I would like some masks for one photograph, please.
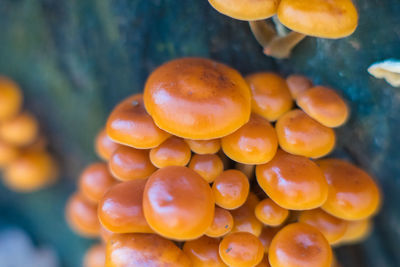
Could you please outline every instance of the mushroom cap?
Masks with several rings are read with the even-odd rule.
[[[3,168],[14,160],[18,157],[20,151],[19,150],[16,146],[0,140],[0,168]]]
[[[23,100],[22,92],[17,84],[11,80],[3,76],[0,76],[0,121],[8,120],[17,115],[21,109]]]
[[[274,202],[269,198],[266,198],[258,203],[255,209],[255,214],[258,220],[260,220],[263,224],[271,226],[278,226],[282,224],[287,218],[289,214],[288,210],[281,207]]]
[[[11,144],[18,146],[24,146],[28,145],[32,143],[37,139],[39,131],[38,123],[35,117],[31,114],[27,112],[23,112],[18,115],[0,123],[0,139]]]
[[[306,157],[294,155],[287,153],[282,150],[278,150],[276,156],[268,163],[256,166],[256,176],[259,185],[270,198],[281,207],[292,210],[301,210],[317,208],[324,204],[328,196],[328,186],[323,173],[316,163]]]
[[[281,0],[277,12],[278,17],[281,23],[292,30],[301,33],[312,36],[326,38],[343,38],[353,33],[358,25],[358,14],[356,9],[351,0],[332,0],[328,1],[322,0],[305,0],[301,1],[295,0]]]
[[[106,191],[117,182],[114,178],[109,171],[107,163],[100,162],[94,163],[85,168],[81,175],[79,179],[79,190],[83,196],[87,198],[90,202],[97,203],[101,199]]]
[[[296,74],[291,74],[293,75],[289,75],[286,79],[286,82],[293,99],[296,100],[298,96],[304,92],[314,86],[311,80],[305,76]]]
[[[114,233],[153,233],[153,231],[148,224],[144,216],[142,205],[143,201],[143,194],[146,182],[146,180],[133,180],[117,184],[110,188],[104,195],[100,201],[98,207],[98,217],[103,227]]]
[[[106,267],[119,267],[156,266],[192,267],[189,259],[182,250],[177,247],[173,242],[155,234],[131,233],[133,234],[114,234],[107,243],[106,252]]]
[[[106,128],[107,134],[110,138],[114,142],[140,149],[149,149],[157,146],[167,139],[170,135],[157,127],[150,115],[146,111],[143,101],[143,94],[136,94],[125,99],[116,106],[110,115],[107,121]]]
[[[104,267],[105,265],[105,253],[106,249],[104,245],[105,244],[99,244],[93,245],[85,254],[83,266],[86,267]]]
[[[288,225],[280,230],[275,236],[272,241],[269,250],[269,260],[272,267],[297,267],[301,266],[314,267],[330,267],[332,262],[332,250],[328,242],[322,234],[315,228],[303,223],[294,223]]]
[[[197,154],[214,154],[218,152],[219,151],[221,147],[221,143],[220,139],[200,140],[195,140],[185,139],[186,142],[189,146],[192,151],[193,152]]]
[[[212,188],[216,204],[221,207],[225,209],[235,209],[243,205],[248,197],[250,185],[247,177],[241,172],[237,170],[231,169],[222,172],[214,181]]]
[[[75,193],[68,199],[66,207],[66,218],[69,225],[76,233],[84,237],[93,238],[98,236],[100,231],[100,224],[97,215],[97,204],[91,202],[87,200],[84,196],[79,193]]]
[[[194,170],[195,171],[200,175],[209,183],[213,182],[223,171],[224,168],[223,163],[219,156],[214,154],[206,154],[202,155],[193,155],[189,165],[189,168]]]
[[[208,236],[216,238],[217,237],[221,237],[225,235],[231,231],[233,227],[234,221],[233,222],[233,217],[229,211],[225,209],[219,207],[215,207],[215,209],[213,221],[211,225],[204,234]]]
[[[136,149],[131,147],[124,146],[120,146],[112,155],[109,160],[108,164],[110,171],[118,180],[125,181],[137,179],[144,179],[149,177],[156,169],[151,162],[149,156],[149,150]]]
[[[274,236],[278,233],[281,228],[279,227],[263,227],[261,234],[258,237],[262,243],[265,249],[265,253],[267,254],[269,250],[270,245]]]
[[[332,89],[322,86],[317,86],[312,88],[311,88],[299,95],[297,99],[297,105],[306,113],[312,118],[319,122],[325,126],[330,127],[336,127],[340,126],[345,123],[348,117],[349,113],[348,107],[343,99]]]
[[[250,90],[244,79],[239,72],[223,64],[211,60],[198,58],[183,58],[170,61],[157,68],[149,77],[146,83],[144,93],[144,101],[146,109],[160,128],[176,136],[196,140],[205,140],[219,138],[234,132],[249,120],[251,107],[250,100]]]
[[[256,265],[260,263],[263,258],[264,254],[264,248],[260,240],[254,235],[250,233],[246,232],[235,232],[237,233],[232,233],[223,238],[219,246],[219,253],[224,263],[230,266],[241,267],[251,267]]]
[[[322,207],[322,209],[336,217],[337,217],[347,220],[359,220],[367,218],[375,214],[380,207],[381,200],[380,191],[377,185],[371,176],[364,171],[348,162],[338,159],[324,159],[317,162],[324,173],[329,186],[328,196],[327,200]]]
[[[368,237],[372,230],[372,226],[373,226],[371,219],[362,219],[364,220],[352,221],[348,221],[348,224],[347,229],[344,236],[340,239],[338,243],[341,244],[350,244],[357,243],[362,241]]]
[[[6,185],[13,190],[19,192],[31,192],[44,187],[54,182],[58,174],[57,166],[51,155],[44,151],[27,151],[8,164],[4,170],[3,180]]]
[[[246,76],[245,78],[251,90],[252,96],[251,98],[252,112],[258,114],[266,119],[270,121],[274,121],[292,108],[293,102],[286,80],[277,74],[269,72],[261,72]]]
[[[230,211],[234,219],[234,226],[230,232],[248,232],[256,236],[260,235],[262,231],[263,225],[257,218],[254,213],[255,208],[259,201],[258,197],[254,193],[250,192],[248,197],[245,203],[240,207],[234,210]]]
[[[276,14],[279,3],[279,0],[265,0],[261,1],[257,0],[209,0],[209,3],[219,12],[235,19],[248,21],[259,20],[265,19],[271,17]]]
[[[215,203],[212,190],[206,181],[198,174],[194,171],[186,167],[174,166],[170,166],[158,170],[150,176],[146,184],[143,199],[143,206],[145,218],[152,229],[157,233],[168,238],[176,240],[188,240],[197,238],[204,234],[212,223],[214,215],[214,209]]]
[[[166,140],[156,148],[151,149],[150,154],[150,159],[153,165],[159,168],[170,166],[185,166],[189,163],[191,156],[191,151],[189,147],[185,141],[178,137],[172,136]]]
[[[256,114],[252,114],[249,121],[235,132],[221,139],[222,148],[225,154],[234,161],[247,164],[261,164],[270,161],[274,156],[278,147],[278,139],[274,128],[266,119]]]
[[[275,127],[280,147],[284,150],[292,154],[315,158],[321,157],[331,152],[335,145],[335,134],[333,130],[321,124],[307,115],[306,113],[298,109],[290,111],[281,117],[277,122]]]
[[[298,218],[299,222],[305,223],[314,227],[320,231],[325,237],[330,244],[336,243],[339,240],[345,235],[348,225],[348,221],[343,220],[335,217],[318,208],[318,209],[303,211]]]
[[[96,137],[95,142],[95,149],[97,156],[106,161],[108,161],[116,149],[121,146],[121,145],[112,141],[108,136],[105,128],[100,131]]]
[[[186,241],[183,247],[184,252],[190,259],[193,267],[210,267],[208,266],[217,267],[226,267],[226,266],[220,257],[219,252],[219,241],[220,240],[205,236],[203,236],[195,240]]]

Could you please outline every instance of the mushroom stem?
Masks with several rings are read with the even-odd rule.
[[[274,38],[267,46],[264,46],[264,52],[266,55],[281,59],[289,57],[292,49],[301,41],[306,37],[306,35],[296,32],[293,31],[291,32],[285,36],[279,37]]]
[[[249,21],[249,25],[252,32],[255,38],[260,45],[264,47],[268,46],[269,44],[276,36],[277,35],[275,30],[274,27],[265,20],[259,20],[255,21]]]
[[[278,36],[285,36],[290,32],[279,20],[276,14],[272,18],[272,20],[275,26],[276,31]]]
[[[245,174],[249,179],[253,178],[255,169],[255,165],[252,165],[240,163],[236,163],[235,166],[236,169],[239,170]]]

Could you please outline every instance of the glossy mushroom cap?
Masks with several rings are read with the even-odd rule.
[[[250,89],[239,72],[223,64],[211,60],[198,58],[183,58],[170,61],[157,68],[149,77],[146,83],[144,93],[144,101],[146,109],[160,128],[174,135],[188,139],[199,140],[215,139],[230,134],[242,126],[249,120],[251,107],[250,102]]]
[[[315,228],[306,224],[300,223],[295,223],[287,226],[282,229],[276,234],[271,243],[269,250],[269,260],[272,267],[330,267],[332,262],[332,250],[328,242],[322,234]]]
[[[250,192],[248,198],[244,204],[240,207],[236,209],[231,211],[231,213],[234,219],[234,226],[230,232],[248,232],[256,236],[260,236],[263,226],[263,225],[256,217],[254,212],[255,208],[259,202],[258,197],[254,193]]]
[[[79,180],[79,190],[88,200],[94,202],[92,203],[97,203],[103,196],[106,191],[117,182],[114,178],[109,171],[106,163],[98,162],[100,163],[94,163],[88,166],[82,173]]]
[[[318,208],[319,209],[310,210],[301,212],[299,218],[299,222],[305,223],[314,227],[320,231],[325,237],[330,244],[336,243],[339,240],[345,235],[348,226],[348,222],[344,220],[335,217]]]
[[[256,175],[258,183],[264,191],[275,203],[284,208],[294,210],[301,210],[317,208],[324,204],[328,196],[328,186],[323,173],[316,163],[305,157],[290,154],[279,149],[274,159],[267,163],[256,167]]]
[[[296,100],[298,96],[304,92],[312,87],[313,85],[312,81],[307,77],[302,75],[295,74],[291,75],[290,75],[286,78],[286,82],[293,99]]]
[[[347,220],[359,220],[367,218],[375,214],[378,210],[380,206],[381,200],[380,192],[378,187],[374,180],[366,172],[347,162],[339,159],[324,159],[317,162],[324,173],[329,186],[329,191],[327,200],[321,208],[334,216]]]
[[[165,237],[176,240],[188,240],[197,238],[204,234],[212,223],[214,216],[214,209],[215,203],[212,190],[207,182],[198,174],[194,171],[186,167],[170,166],[158,170],[150,176],[146,184],[143,199],[143,206],[145,218],[152,229],[157,233]]]
[[[233,133],[221,139],[222,147],[225,154],[234,161],[247,164],[260,164],[265,163],[271,160],[275,154],[278,146],[278,142],[275,130],[269,122],[257,114],[252,114],[249,122],[244,125]]]
[[[66,218],[69,225],[75,232],[84,237],[93,238],[98,236],[100,232],[100,226],[99,221],[97,215],[97,205],[89,201],[79,193],[76,193],[71,196],[67,202],[66,209]]]
[[[204,234],[210,237],[220,237],[225,235],[231,231],[233,227],[234,221],[233,222],[233,217],[229,211],[225,209],[219,207],[215,207],[215,209],[213,221],[211,225]]]
[[[287,84],[285,80],[280,76],[278,74],[266,72],[260,72],[262,73],[257,73],[246,76],[246,80],[250,87],[252,95],[251,99],[252,105],[252,112],[258,114],[266,119],[270,121],[274,121],[291,109],[293,105],[293,101]]]
[[[54,182],[58,174],[57,166],[52,157],[47,153],[43,151],[27,151],[8,164],[4,170],[4,183],[10,188],[19,192],[29,192],[37,190]]]
[[[38,128],[38,123],[35,117],[28,112],[24,112],[8,120],[4,121],[0,123],[0,139],[11,144],[19,146],[25,146],[31,144],[35,141],[38,136],[39,129]]]
[[[125,146],[120,146],[112,155],[108,163],[110,171],[118,180],[125,181],[139,179],[144,179],[150,176],[157,168],[151,163],[149,156],[149,150],[143,150]]]
[[[219,243],[218,239],[211,238],[206,236],[203,236],[195,240],[186,241],[183,247],[184,252],[190,259],[192,267],[226,267],[225,263],[222,260],[219,254]]]
[[[235,209],[239,207],[244,204],[248,196],[250,187],[248,179],[243,173],[237,170],[226,170],[219,175],[215,180],[212,186],[212,190],[215,198],[215,203],[219,206],[225,209]]]
[[[11,80],[5,77],[0,76],[0,121],[8,120],[17,115],[21,109],[23,98],[21,91],[17,84]]]
[[[111,156],[117,148],[121,146],[121,145],[112,141],[108,136],[105,128],[100,131],[96,137],[95,142],[95,149],[97,156],[106,161],[108,161]]]
[[[191,160],[189,166],[189,168],[193,169],[195,171],[200,175],[209,183],[213,182],[223,171],[224,166],[222,161],[219,157],[218,155],[212,154],[206,154],[202,155],[194,155]]]
[[[219,151],[221,147],[221,143],[220,139],[200,140],[195,140],[185,139],[186,142],[189,146],[192,151],[193,152],[197,154],[214,154],[218,152]]]
[[[15,146],[6,142],[0,140],[0,168],[3,168],[14,160],[16,159],[20,152],[18,148]]]
[[[342,244],[352,244],[360,242],[366,239],[370,234],[372,230],[372,223],[371,219],[363,219],[365,220],[354,221],[350,221],[348,222],[348,226],[344,236],[338,241],[339,245]]]
[[[336,127],[340,126],[345,123],[349,115],[349,111],[347,106],[343,99],[332,89],[326,87],[320,86],[316,86],[299,95],[297,99],[297,105],[306,113],[312,118],[319,122],[323,125],[329,127]]]
[[[146,182],[146,180],[134,180],[132,181],[124,182],[114,186],[105,193],[98,205],[98,216],[103,227],[112,232],[117,233],[153,233],[144,216],[142,204],[143,202],[143,194]]]
[[[260,220],[263,224],[271,226],[278,226],[282,224],[287,218],[289,214],[289,211],[279,206],[269,198],[263,200],[258,203],[255,209],[255,214],[258,220]]]
[[[263,258],[264,254],[264,248],[260,240],[254,235],[250,233],[246,232],[236,232],[228,235],[222,240],[219,246],[219,253],[224,263],[229,266],[242,267],[252,267],[260,263]]]
[[[266,0],[262,1],[252,0],[209,0],[209,3],[219,12],[230,17],[240,20],[251,21],[256,20],[260,20],[268,18],[273,16],[277,11],[279,1],[273,0]]]
[[[351,0],[333,0],[329,1],[321,0],[306,0],[302,1],[292,0],[281,0],[277,12],[278,17],[281,23],[292,30],[297,32],[312,36],[324,38],[343,38],[353,33],[358,25],[358,14],[356,9]]]
[[[83,267],[104,267],[105,265],[105,257],[106,249],[104,245],[105,244],[96,244],[91,247],[86,253],[84,258]]]
[[[156,148],[151,149],[150,154],[150,159],[153,165],[159,168],[170,166],[185,166],[189,163],[191,156],[191,151],[189,147],[184,140],[178,137],[172,136],[165,141]]]
[[[150,115],[146,112],[143,101],[143,94],[136,94],[125,99],[114,108],[107,121],[106,127],[107,135],[115,142],[140,149],[147,149],[156,147],[168,138],[170,135],[157,127]]]
[[[321,157],[331,152],[335,145],[335,134],[333,130],[321,124],[310,117],[305,113],[298,109],[296,109],[288,112],[279,119],[276,124],[276,131],[278,138],[280,147],[284,150],[292,154],[315,158]]]
[[[263,227],[261,234],[258,237],[259,239],[262,243],[265,249],[265,253],[268,253],[270,245],[274,236],[278,233],[281,228],[279,227]]]
[[[146,234],[135,233],[131,234],[114,234],[107,243],[106,252],[106,267],[127,267],[150,266],[163,266],[186,267],[190,267],[192,266],[188,257],[171,241],[154,234]]]

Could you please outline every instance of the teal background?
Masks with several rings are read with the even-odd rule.
[[[247,23],[233,20],[214,11],[206,0],[179,1],[167,0],[102,0],[68,1],[46,0],[0,0],[0,73],[10,76],[18,82],[24,90],[26,106],[38,116],[43,130],[49,139],[51,148],[61,164],[61,178],[58,184],[36,193],[21,195],[0,187],[0,220],[2,225],[16,224],[28,231],[37,244],[49,244],[55,247],[64,267],[80,266],[82,254],[92,241],[80,238],[70,231],[64,221],[64,206],[67,198],[75,188],[76,179],[85,165],[96,160],[93,150],[93,138],[104,123],[107,115],[115,104],[126,96],[142,90],[145,79],[154,68],[165,61],[181,56],[199,56],[212,58],[226,63],[238,69],[244,74],[264,70],[276,71],[284,75],[292,73],[302,73],[312,78],[316,84],[328,85],[340,90],[351,105],[352,115],[347,125],[337,130],[339,142],[335,154],[350,159],[374,175],[381,185],[385,197],[383,209],[375,221],[376,227],[371,237],[363,244],[338,249],[340,259],[344,266],[355,267],[400,267],[400,252],[398,244],[400,237],[400,88],[393,88],[383,81],[369,76],[366,70],[372,62],[389,58],[400,58],[400,2],[396,0],[356,0],[360,15],[360,26],[351,37],[340,40],[327,40],[308,38],[297,47],[290,60],[274,60],[263,55],[261,49],[252,37]]]

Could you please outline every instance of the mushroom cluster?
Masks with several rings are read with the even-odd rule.
[[[72,228],[81,235],[89,237],[101,237],[103,243],[90,249],[85,260],[85,267],[176,266],[262,266],[283,267],[314,266],[325,267],[336,266],[331,246],[362,241],[371,230],[371,219],[378,211],[380,204],[380,194],[377,184],[367,173],[350,163],[340,159],[320,158],[329,154],[335,146],[335,133],[333,128],[344,124],[349,115],[348,105],[333,89],[322,86],[315,86],[304,76],[292,75],[285,79],[275,73],[265,72],[254,73],[244,78],[239,72],[223,64],[208,59],[184,58],[168,62],[156,69],[148,78],[143,93],[130,96],[117,105],[108,118],[106,126],[98,135],[95,142],[96,151],[102,162],[94,163],[84,170],[79,180],[79,190],[69,199],[66,209],[66,217]]]
[[[33,114],[23,109],[23,95],[18,85],[13,81],[6,77],[0,76],[0,169],[2,172],[3,183],[9,188],[18,192],[29,192],[37,190],[46,186],[55,181],[57,174],[57,168],[53,158],[46,149],[46,140],[40,133],[38,122]]]
[[[354,5],[351,0],[304,0],[300,1],[296,0],[209,0],[209,3],[219,12],[235,19],[249,21],[250,27],[257,40],[264,48],[264,54],[278,58],[285,58],[289,57],[291,50],[302,40],[307,36],[335,39],[347,37],[353,33],[357,27],[358,23],[358,13]],[[276,29],[266,22],[265,19],[273,18]],[[293,30],[289,33],[286,28]]]

